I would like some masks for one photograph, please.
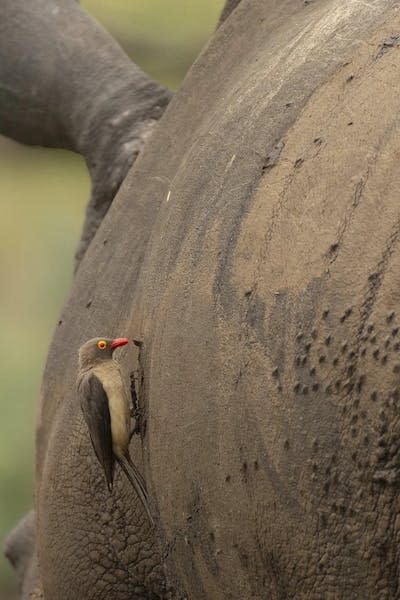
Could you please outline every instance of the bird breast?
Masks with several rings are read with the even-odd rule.
[[[130,432],[130,408],[127,387],[123,380],[121,372],[118,366],[114,361],[111,361],[95,367],[94,370],[101,382],[107,395],[111,422],[111,430],[114,454],[118,457],[125,455],[128,449]]]

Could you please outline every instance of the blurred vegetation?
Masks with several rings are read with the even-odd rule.
[[[4,537],[22,515],[32,506],[34,449],[34,429],[36,406],[45,358],[54,325],[71,283],[74,250],[79,238],[85,205],[89,194],[89,181],[82,159],[68,152],[24,147],[0,137],[0,198],[2,214],[0,221],[0,277],[1,282],[0,309],[2,328],[2,341],[0,345],[0,397],[2,418],[0,424],[0,539]],[[100,0],[81,0],[82,6],[100,21],[103,25],[121,44],[127,53],[149,74],[173,89],[177,88],[184,75],[215,28],[224,0]],[[14,577],[8,563],[0,557],[0,598],[8,600],[15,597]]]

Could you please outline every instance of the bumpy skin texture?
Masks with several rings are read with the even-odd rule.
[[[165,565],[173,597],[193,600],[258,599],[393,600],[399,596],[399,428],[400,317],[399,312],[400,215],[398,202],[399,108],[397,47],[400,17],[396,1],[323,0],[316,2],[242,0],[199,58],[122,187],[82,261],[51,346],[43,383],[37,441],[38,551],[45,598],[145,598],[164,594],[161,565]],[[115,496],[107,496],[102,475],[90,451],[74,387],[79,345],[101,331],[112,337],[124,333],[144,340],[139,357],[131,350],[120,353],[123,368],[139,371],[139,400],[148,424],[130,450],[145,476],[158,520],[154,534],[148,531],[141,506],[120,475]],[[153,535],[162,543],[160,554]]]

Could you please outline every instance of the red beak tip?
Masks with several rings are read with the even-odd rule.
[[[126,338],[117,338],[113,340],[111,344],[111,347],[113,350],[117,348],[125,345],[129,343],[129,340]]]

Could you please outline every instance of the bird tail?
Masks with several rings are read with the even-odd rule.
[[[148,495],[144,479],[132,461],[128,453],[128,455],[118,458],[118,462],[135,490],[145,509],[149,518],[151,525],[153,525],[154,521],[150,511]]]

